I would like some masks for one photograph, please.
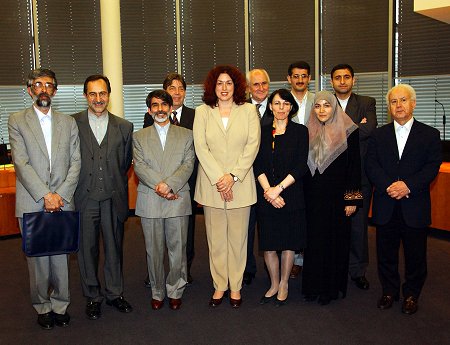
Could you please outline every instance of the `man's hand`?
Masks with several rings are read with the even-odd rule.
[[[404,197],[409,198],[409,195],[410,191],[406,184],[402,181],[397,181],[393,183],[385,190],[390,197],[398,200],[403,198]]]
[[[50,192],[44,196],[44,207],[45,211],[49,212],[53,212],[61,210],[59,209],[65,206],[63,200],[59,194]]]
[[[165,182],[159,182],[155,187],[155,192],[161,197],[166,198],[166,196],[170,193],[171,189]]]
[[[367,123],[367,119],[365,116],[360,122],[361,123],[365,123],[363,124]]]
[[[356,210],[356,206],[345,206],[345,215],[348,217],[352,215]]]

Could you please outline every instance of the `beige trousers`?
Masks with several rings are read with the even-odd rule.
[[[204,211],[206,230],[209,252],[210,269],[215,289],[219,291],[225,291],[229,289],[232,291],[239,291],[242,286],[242,281],[246,263],[247,251],[247,240],[250,206],[228,210],[204,206]]]

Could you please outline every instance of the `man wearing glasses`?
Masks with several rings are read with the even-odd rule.
[[[291,92],[299,107],[298,112],[292,117],[292,121],[303,125],[307,124],[313,104],[315,95],[307,90],[311,79],[310,70],[310,65],[304,61],[298,61],[293,63],[289,66],[287,79],[291,87]],[[297,278],[302,269],[303,263],[303,255],[296,252],[294,262],[290,276],[291,280]]]
[[[85,313],[90,320],[97,320],[101,315],[101,303],[106,296],[106,304],[112,306],[120,312],[127,313],[132,311],[132,306],[123,298],[123,250],[122,246],[124,231],[124,223],[128,216],[128,207],[127,172],[132,162],[132,139],[133,125],[128,121],[112,114],[107,110],[111,89],[109,79],[102,75],[92,75],[87,78],[84,84],[84,95],[88,104],[88,109],[74,115],[79,131],[82,164],[79,183],[75,193],[75,201],[76,209],[81,211],[81,228],[80,249],[78,253],[78,260],[84,297],[88,298]],[[100,230],[102,234],[104,253],[104,276],[105,288],[102,292],[98,275]]]
[[[48,69],[36,69],[29,74],[27,84],[27,91],[33,100],[33,106],[11,115],[8,124],[11,148],[16,174],[16,216],[18,217],[20,229],[22,230],[23,214],[28,212],[70,210],[74,209],[73,197],[77,184],[80,171],[80,146],[77,126],[73,118],[58,112],[51,107],[52,100],[57,91],[57,80],[54,72]],[[69,325],[70,317],[66,310],[70,302],[68,268],[68,255],[63,254],[50,256],[27,257],[30,281],[30,291],[32,304],[38,314],[37,322],[44,330],[50,330],[56,325],[64,328]]]

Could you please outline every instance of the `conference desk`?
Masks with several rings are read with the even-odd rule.
[[[432,215],[432,222],[431,227],[443,230],[450,231],[450,162],[443,162],[438,175],[431,185]],[[7,166],[0,166],[0,236],[10,235],[19,233],[17,221],[14,214],[15,204],[15,173],[13,165]],[[136,203],[138,179],[134,172],[133,166],[128,173],[128,180],[129,208],[135,210]]]

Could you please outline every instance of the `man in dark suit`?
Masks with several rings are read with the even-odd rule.
[[[11,149],[16,175],[16,207],[15,214],[18,219],[21,232],[24,213],[42,211],[53,212],[62,210],[74,210],[73,196],[77,185],[80,169],[80,145],[76,123],[71,117],[58,112],[51,106],[53,98],[57,91],[58,83],[54,72],[48,69],[35,69],[29,74],[27,82],[27,91],[33,100],[33,106],[13,114],[9,118],[8,125]],[[49,256],[27,257],[30,283],[30,292],[32,305],[38,314],[37,322],[43,329],[50,330],[56,325],[62,327],[69,326],[70,317],[67,311],[70,302],[69,283],[68,255],[62,254]],[[34,342],[31,338],[28,342]]]
[[[273,123],[273,115],[268,105],[268,100],[270,79],[266,70],[262,69],[254,69],[246,73],[249,97],[248,102],[253,104],[256,106],[260,121],[261,126],[269,125]],[[246,265],[243,277],[243,285],[250,285],[256,274],[257,269],[256,266],[256,261],[254,253],[254,245],[256,222],[256,205],[252,205],[250,211],[248,231],[247,252],[247,256]]]
[[[439,131],[414,119],[413,112],[416,105],[416,93],[410,85],[400,84],[388,91],[386,98],[393,122],[374,130],[369,140],[366,161],[366,172],[374,187],[373,211],[372,220],[377,226],[377,248],[378,272],[384,294],[378,302],[378,308],[387,309],[391,307],[394,300],[398,300],[400,291],[400,277],[398,269],[398,257],[401,241],[403,245],[405,263],[405,281],[402,287],[403,298],[402,313],[413,314],[418,310],[418,299],[427,275],[426,253],[427,243],[427,228],[431,221],[430,184],[438,173],[442,158]]]
[[[81,228],[80,249],[78,253],[78,258],[83,292],[88,301],[85,311],[89,319],[94,320],[101,316],[101,304],[103,300],[103,295],[98,277],[100,231],[102,231],[105,261],[104,266],[105,290],[106,303],[114,307],[121,312],[127,313],[132,311],[132,306],[123,298],[123,250],[122,246],[124,231],[124,223],[128,216],[128,183],[127,172],[132,162],[132,140],[133,124],[107,111],[111,89],[108,78],[102,75],[92,75],[85,80],[84,87],[84,95],[88,104],[88,109],[77,114],[73,115],[78,125],[80,139],[81,157],[82,162],[79,183],[75,193],[75,201],[76,209],[81,211]]]
[[[183,77],[177,73],[169,73],[166,77],[163,83],[163,89],[171,95],[173,100],[172,114],[170,116],[170,123],[192,130],[194,121],[195,110],[184,105],[184,101],[186,92],[186,83]],[[187,269],[188,275],[187,279],[188,285],[192,284],[193,280],[191,273],[191,267],[195,254],[194,242],[195,234],[195,216],[197,208],[197,204],[194,200],[195,185],[197,176],[198,161],[196,158],[193,171],[188,181],[190,189],[190,193],[192,209],[192,213],[189,217],[188,233],[186,246],[187,264]],[[146,113],[144,119],[144,128],[151,126],[154,122],[153,117],[148,113]],[[148,277],[145,280],[145,285],[150,288],[150,283]]]
[[[352,280],[358,288],[365,290],[369,289],[369,282],[366,278],[365,275],[369,260],[368,249],[368,216],[372,192],[372,187],[364,171],[364,165],[367,148],[368,138],[377,125],[376,112],[376,100],[371,97],[358,95],[352,92],[355,81],[353,68],[347,64],[341,64],[334,66],[331,72],[331,83],[340,106],[359,128],[360,146],[362,170],[361,176],[362,178],[363,207],[357,210],[351,219],[351,243],[349,259],[349,274]]]

